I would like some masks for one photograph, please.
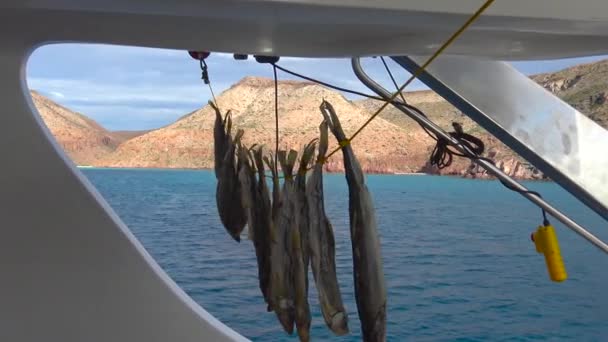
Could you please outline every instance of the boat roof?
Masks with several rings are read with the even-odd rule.
[[[15,33],[41,43],[68,41],[75,42],[88,42],[254,54],[308,57],[344,57],[378,55],[429,55],[482,4],[483,0],[375,0],[233,0],[229,1],[191,0],[28,0],[5,0],[0,5],[0,25],[6,39]],[[548,0],[542,1],[511,0],[495,2],[446,53],[504,60],[534,60],[608,54],[608,2],[604,0]]]

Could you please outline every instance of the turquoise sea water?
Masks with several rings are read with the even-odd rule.
[[[518,195],[506,190],[497,182],[426,176],[367,176],[368,185],[375,199],[388,293],[388,341],[576,340],[581,341],[608,341],[608,258],[578,236],[555,222],[570,279],[563,283],[553,283],[548,280],[542,255],[536,253],[529,235],[540,222],[540,211]],[[145,247],[171,277],[201,306],[240,333],[256,341],[296,341],[283,333],[273,313],[268,313],[258,288],[255,258],[252,243],[245,239],[239,244],[231,240],[220,224],[215,207],[215,178],[210,171],[195,171],[84,169],[84,173],[97,188]],[[351,251],[348,229],[348,193],[343,175],[327,175],[325,183],[326,207],[335,230],[338,272],[341,288],[350,319],[351,335],[335,338],[326,328],[320,315],[315,290],[311,285],[310,303],[313,311],[312,340],[360,341],[360,332],[353,292]],[[603,238],[608,239],[608,225],[553,183],[529,183],[528,185]]]

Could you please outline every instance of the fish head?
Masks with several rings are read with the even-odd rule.
[[[276,303],[277,305],[273,308],[276,314],[279,321],[283,328],[288,334],[292,334],[293,332],[295,318],[293,306],[293,302],[285,298],[280,298]]]
[[[344,335],[349,333],[348,322],[348,320],[345,312],[339,311],[334,314],[327,323],[329,324],[331,330],[337,335]]]
[[[321,112],[330,129],[339,142],[346,140],[346,137],[334,108],[330,103],[324,100],[320,107]]]

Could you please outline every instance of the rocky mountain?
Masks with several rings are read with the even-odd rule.
[[[127,130],[123,131],[111,131],[112,136],[116,138],[121,143],[125,141],[150,132],[152,130],[136,130],[130,131]]]
[[[209,106],[205,107],[182,118],[173,124],[127,141],[119,146],[115,152],[100,162],[103,166],[133,167],[211,168],[213,164],[213,147],[212,132],[215,115]],[[342,119],[342,124],[347,134],[352,134],[369,116],[369,111],[348,100],[338,93],[309,82],[281,81],[279,85],[280,148],[298,148],[318,136],[318,127],[322,120],[319,107],[323,99],[331,102]],[[247,76],[218,97],[218,102],[221,109],[231,111],[235,128],[245,129],[244,144],[263,144],[271,148],[274,144],[274,88],[272,80]],[[357,152],[363,168],[368,172],[411,172],[419,170],[419,165],[413,164],[411,160],[423,158],[416,147],[420,145],[419,136],[411,134],[404,129],[382,118],[372,122],[368,128],[352,143]],[[329,170],[338,171],[343,168],[337,154],[327,165]],[[330,149],[338,145],[332,138]]]
[[[115,150],[119,145],[125,141],[149,132],[149,130],[139,131],[109,131],[93,120],[82,114],[75,112],[60,105],[35,91],[30,91],[33,101],[45,124],[57,141],[75,164],[95,166],[99,165],[99,161],[105,158]]]
[[[603,127],[608,130],[608,72],[608,60],[598,62],[579,65],[553,73],[535,75],[530,78],[564,100]],[[482,139],[487,147],[485,156],[496,161],[497,165],[507,173],[517,178],[538,179],[544,177],[541,173],[490,134],[432,91],[404,92],[405,100],[421,110],[436,123],[447,131],[451,131],[451,122],[457,122],[462,124],[464,131]],[[441,174],[457,175],[475,178],[488,178],[487,172],[463,158],[455,158],[452,166],[442,170],[431,167],[428,162],[421,168],[422,172]],[[393,107],[387,107],[379,116],[405,129],[411,134],[425,134],[417,124]],[[362,100],[357,103],[371,111],[376,110],[381,104],[374,100]],[[434,146],[432,139],[428,138],[431,143],[419,146],[427,150],[427,157]]]
[[[213,131],[214,114],[210,107],[206,106],[182,117],[172,124],[156,130],[132,132],[109,132],[91,120],[56,104],[34,92],[34,100],[45,121],[60,143],[77,164],[113,167],[206,168],[213,167]],[[430,167],[428,159],[435,143],[416,123],[389,106],[352,143],[365,171],[380,173],[405,172],[424,172],[457,175],[476,178],[489,177],[483,170],[475,167],[467,159],[455,158],[452,166],[442,170]],[[318,126],[322,120],[318,105],[325,99],[334,105],[347,134],[352,134],[381,104],[374,100],[349,101],[339,93],[309,82],[291,81],[279,81],[279,124],[281,148],[298,148],[318,136]],[[272,79],[246,77],[220,95],[217,100],[222,111],[231,111],[235,128],[245,129],[244,143],[248,145],[263,144],[270,148],[274,147],[274,87]],[[604,127],[608,128],[608,60],[577,66],[554,73],[536,75],[531,78],[564,99]],[[459,122],[466,132],[482,139],[486,147],[486,157],[491,158],[508,173],[519,178],[537,179],[543,177],[539,172],[432,91],[404,92],[405,98],[446,130],[451,131],[452,122]],[[326,166],[329,171],[342,171],[341,155],[337,153]],[[332,136],[330,149],[337,144]]]
[[[580,111],[608,130],[608,60],[603,60],[598,62],[578,65],[555,73],[541,74],[533,76],[532,79],[561,98]]]
[[[110,132],[105,129],[94,121],[83,115],[70,110],[56,103],[32,90],[31,94],[33,101],[44,122],[57,141],[63,148],[74,162],[79,165],[95,165],[102,159],[114,151],[121,141]]]

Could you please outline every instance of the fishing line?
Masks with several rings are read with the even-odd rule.
[[[393,84],[398,91],[399,87],[390,69],[383,56],[380,56],[380,58],[384,66],[384,67],[388,74]],[[401,98],[403,103],[407,103],[407,101],[406,101],[403,93],[401,92],[399,92],[399,94]]]
[[[395,79],[391,70],[388,65],[385,61],[383,56],[379,56],[385,68],[395,87],[398,91],[399,87]],[[419,114],[424,117],[428,117],[427,115],[417,108],[413,106],[407,104],[407,103],[402,92],[399,92],[401,96],[402,101],[402,105],[407,107],[410,109],[414,110]],[[438,138],[423,125],[416,121],[418,124],[425,132],[430,138],[437,142]]]
[[[278,177],[278,162],[279,140],[279,124],[278,101],[278,86],[277,71],[277,67],[273,62],[274,88],[274,95],[275,117],[275,156],[274,154],[276,174]]]
[[[273,64],[276,68],[286,73],[311,82],[336,90],[346,93],[357,95],[363,97],[380,101],[386,101],[384,98],[372,95],[346,88],[338,86],[307,76],[288,69],[284,67],[277,64]]]
[[[347,88],[342,87],[301,74],[292,70],[286,68],[277,64],[274,64],[277,69],[291,75],[338,91],[363,97],[369,99],[385,102],[388,100],[382,97],[377,96],[368,94]],[[422,116],[426,117],[426,114],[424,113],[418,108],[412,105],[406,103],[399,100],[393,100],[389,103],[396,105],[400,105],[405,107],[416,112]],[[430,136],[435,140],[437,139],[429,132]]]
[[[509,184],[499,179],[502,184],[508,189],[518,193],[521,194],[532,194],[542,199],[543,198],[541,194],[535,191],[527,190],[521,190],[513,187]],[[546,211],[541,207],[541,211],[543,219],[543,226],[546,226],[550,224],[550,223],[547,217]]]
[[[304,75],[276,64],[272,64],[278,69],[284,72],[302,79],[336,90],[374,100],[385,102],[388,100],[382,97],[371,95],[350,89],[334,85],[330,83],[319,80],[309,76]],[[440,150],[441,154],[448,156],[444,158],[452,159],[452,155],[454,155],[471,158],[478,158],[483,159],[483,157],[477,156],[473,156],[469,157],[449,149],[449,145],[446,140]],[[402,100],[394,100],[390,102],[394,105],[399,105],[409,109],[424,117],[428,117],[422,110],[410,104],[406,103],[402,94]],[[416,123],[425,131],[428,136],[436,142],[440,140],[424,126],[418,122]],[[392,79],[394,79],[392,72],[386,64],[386,69]],[[324,164],[329,156],[318,160],[318,163]],[[340,144],[340,148],[348,145],[348,140]],[[394,82],[395,87],[398,89],[398,85]],[[472,136],[472,140],[478,139]],[[310,166],[308,170],[313,169]]]

